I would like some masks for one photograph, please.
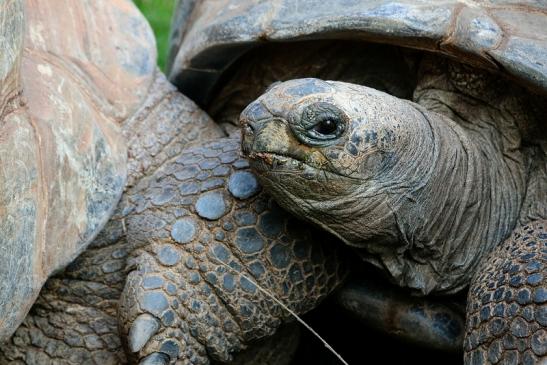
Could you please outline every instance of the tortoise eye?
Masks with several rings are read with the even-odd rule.
[[[319,134],[324,135],[330,135],[336,132],[338,128],[338,122],[335,120],[329,118],[321,121],[314,126],[313,130]]]
[[[318,146],[325,146],[336,142],[344,132],[349,119],[338,107],[331,103],[321,102],[317,102],[307,105],[304,109],[298,122],[294,123],[297,128],[295,135],[303,142],[309,145]]]

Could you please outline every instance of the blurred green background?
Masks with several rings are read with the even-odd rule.
[[[135,3],[150,23],[155,33],[158,51],[158,64],[161,69],[165,71],[165,67],[168,49],[170,23],[176,0],[134,0]]]

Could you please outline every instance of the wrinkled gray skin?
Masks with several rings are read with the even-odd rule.
[[[242,147],[263,185],[285,209],[325,229],[359,250],[364,259],[385,270],[398,285],[410,288],[421,294],[435,293],[448,294],[462,290],[478,275],[469,296],[465,363],[496,362],[500,360],[536,361],[547,355],[545,345],[545,303],[547,299],[547,280],[544,276],[547,233],[543,222],[547,215],[546,144],[541,134],[530,134],[542,121],[543,115],[528,105],[520,88],[504,88],[489,74],[447,61],[432,62],[425,57],[412,102],[366,87],[347,83],[314,79],[297,79],[275,85],[242,112],[243,139]],[[522,270],[522,264],[532,265],[517,280],[508,273]],[[511,340],[520,341],[515,353]],[[502,244],[514,229],[515,235]],[[495,302],[502,306],[494,313]]]
[[[520,148],[522,138],[517,122],[535,122],[534,116],[519,108],[513,95],[503,95],[489,103],[481,103],[456,89],[443,91],[433,73],[425,76],[415,93],[415,104],[366,87],[344,83],[307,79],[290,81],[274,86],[243,112],[244,135],[243,150],[251,159],[263,182],[283,207],[335,234],[347,244],[364,250],[366,259],[387,270],[400,286],[409,287],[423,293],[454,293],[467,286],[482,257],[508,236],[518,222],[525,223],[532,217],[545,217],[545,155],[539,146]],[[337,125],[325,135],[319,131],[321,120],[328,120]],[[528,179],[543,184],[527,190]],[[468,77],[463,70],[454,69],[455,77]],[[447,116],[430,111],[448,111]],[[538,203],[528,207],[524,201]],[[535,163],[540,169],[531,169]]]

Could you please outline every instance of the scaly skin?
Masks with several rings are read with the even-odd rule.
[[[241,115],[243,127],[243,149],[264,186],[284,208],[335,234],[348,244],[361,249],[364,258],[386,271],[398,285],[411,288],[422,294],[435,293],[451,294],[460,291],[468,285],[477,271],[485,269],[491,272],[517,263],[523,256],[502,255],[499,251],[485,259],[520,224],[546,218],[547,201],[545,141],[532,133],[542,114],[526,108],[528,101],[517,87],[510,89],[490,75],[450,62],[426,59],[422,63],[422,73],[414,97],[419,105],[358,85],[313,79],[292,80],[274,86],[245,109]],[[521,279],[536,282],[539,300],[513,303],[533,324],[525,330],[519,325],[524,319],[513,320],[517,329],[506,326],[496,336],[516,331],[524,339],[519,348],[523,361],[544,355],[545,333],[530,314],[531,310],[542,314],[545,304],[545,280],[527,272]],[[469,330],[465,349],[474,353],[466,356],[466,364],[485,364],[485,351],[500,351],[486,333],[477,343],[475,332]],[[504,244],[525,255],[539,254],[539,246],[528,246],[515,235]],[[477,278],[469,298],[470,304],[481,300],[480,291],[497,285],[490,277],[485,283]],[[532,230],[538,239],[547,233],[543,222],[535,221]],[[486,326],[496,326],[493,318],[485,318]]]
[[[535,221],[518,229],[501,245],[486,258],[473,281],[468,295],[466,337],[464,344],[465,362],[469,364],[537,364],[540,359],[547,359],[547,221]]]
[[[236,170],[248,179],[247,162],[239,158],[239,141],[220,139],[224,135],[210,118],[169,84],[159,72],[144,105],[124,126],[129,148],[129,170],[128,185],[113,217],[88,250],[62,273],[50,279],[27,318],[9,342],[0,346],[0,364],[113,364],[134,363],[149,355],[161,360],[173,352],[163,345],[168,340],[181,349],[179,363],[208,363],[210,357],[203,351],[214,349],[213,358],[226,360],[232,355],[227,352],[242,350],[253,340],[271,334],[289,318],[288,314],[258,292],[252,294],[236,289],[231,292],[224,289],[222,276],[217,285],[187,282],[187,277],[201,272],[188,270],[191,260],[221,271],[225,268],[212,256],[208,256],[208,244],[203,244],[202,254],[186,249],[200,244],[179,245],[160,227],[178,219],[180,214],[192,214],[188,201],[197,200],[206,190],[223,192],[225,201],[232,210],[219,221],[209,221],[194,215],[194,219],[202,228],[196,229],[196,238],[210,237],[211,243],[222,244],[239,264],[232,263],[238,270],[245,270],[249,277],[261,267],[266,271],[257,281],[294,310],[302,312],[311,308],[341,281],[342,276],[336,255],[331,255],[327,239],[324,256],[320,245],[312,250],[310,246],[313,242],[307,238],[308,230],[292,220],[291,226],[283,226],[289,217],[278,209],[271,209],[265,194],[257,191],[248,200],[235,198],[226,189],[228,179]],[[164,322],[156,335],[137,354],[122,346],[135,319],[147,311],[131,304],[146,301],[149,295],[159,291],[149,284],[151,276],[164,279],[166,294],[175,288],[180,300],[179,307],[170,302],[167,316],[172,314],[175,321],[170,327],[165,316],[161,316]],[[298,331],[280,329],[280,335],[254,344],[249,350],[236,357],[234,364],[283,364],[289,361],[297,343]],[[209,298],[219,305],[201,313],[210,320],[216,315],[233,325],[233,333],[198,321],[188,323],[201,325],[197,340],[183,331],[189,327],[180,320],[189,313],[184,307],[190,303],[182,299],[192,291],[197,292],[188,300],[206,300],[205,286],[210,288]],[[258,253],[241,256],[235,248],[238,227],[247,224],[243,231],[256,231],[265,244]],[[176,265],[164,265],[155,259],[168,244],[182,256]],[[244,301],[260,303],[252,317],[244,319],[230,313]],[[237,289],[243,281],[245,289],[250,290],[249,284],[234,272],[233,279]],[[214,342],[213,334],[230,339],[224,345]],[[177,334],[185,335],[191,344],[185,348]],[[272,262],[271,248],[279,265],[289,265],[284,268],[276,268]],[[207,140],[216,140],[210,144],[184,150],[193,144],[202,144]],[[179,182],[190,169],[197,175]],[[216,270],[202,275],[207,281],[217,274]],[[122,307],[119,311],[118,303],[126,284]],[[223,231],[232,220],[233,231]],[[222,233],[226,236],[220,243],[219,238]],[[258,222],[246,222],[254,217]]]
[[[261,190],[255,178],[248,170],[248,163],[239,157],[239,139],[223,139],[188,149],[164,165],[151,176],[140,181],[130,202],[136,212],[126,220],[128,240],[138,246],[122,297],[119,312],[122,337],[126,338],[129,351],[144,364],[152,363],[152,359],[162,359],[163,363],[192,364],[208,364],[210,360],[230,362],[233,354],[246,348],[249,342],[273,334],[281,324],[294,319],[274,300],[256,287],[255,282],[296,313],[303,313],[313,308],[342,281],[343,273],[334,243],[327,238],[316,236],[305,226],[279,209]]]

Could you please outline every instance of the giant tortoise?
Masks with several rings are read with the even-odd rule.
[[[493,265],[502,265],[495,282],[478,280],[469,302],[469,334],[465,340],[466,363],[533,363],[545,356],[545,257],[541,223],[532,224],[517,238],[494,250],[518,224],[545,218],[545,160],[540,147],[545,139],[541,121],[546,95],[545,42],[545,10],[540,3],[528,5],[442,2],[336,1],[181,1],[174,19],[170,79],[216,119],[220,127],[194,104],[171,87],[160,73],[148,70],[141,88],[126,89],[138,106],[117,119],[128,146],[127,183],[122,199],[100,236],[63,272],[49,280],[23,324],[0,350],[1,363],[80,363],[205,364],[212,362],[286,363],[294,349],[294,331],[284,328],[292,317],[286,307],[299,314],[310,310],[342,282],[350,259],[342,244],[295,219],[308,219],[357,249],[353,253],[381,268],[393,282],[418,294],[453,294],[464,290],[488,253],[494,252]],[[347,229],[347,214],[361,215],[363,196],[347,199],[359,186],[361,174],[373,174],[386,161],[397,164],[398,142],[414,148],[399,169],[382,169],[387,187],[393,179],[400,185],[389,198],[421,204],[421,210],[404,210],[396,224],[415,235],[399,236],[397,229],[364,229],[377,221],[365,218],[356,229]],[[84,8],[49,1],[28,5],[28,37],[40,38],[41,30],[29,31],[54,8],[59,19],[70,19],[79,12],[91,25],[101,12],[115,19],[135,12],[130,1],[97,1]],[[295,218],[286,214],[265,193],[238,151],[239,145],[235,128],[241,111],[274,82],[300,78],[274,86],[243,112],[244,146],[266,189],[272,191],[282,206],[297,213]],[[366,318],[368,291],[357,285],[338,292],[340,302]],[[448,125],[454,132],[445,142],[459,141],[454,146],[430,142],[423,120],[440,120],[435,126]],[[350,115],[376,116],[368,130],[358,118],[339,135],[333,113],[342,110]],[[137,15],[126,25],[153,57],[149,29]],[[390,134],[382,128],[383,116],[393,125],[409,114],[418,121],[419,132],[402,128]],[[386,154],[362,166],[356,162],[372,140]],[[439,180],[431,187],[423,181],[438,163],[455,178]],[[357,182],[348,189],[326,170],[341,167]],[[319,146],[341,146],[340,155],[321,160]],[[286,117],[305,100],[319,101],[295,119]],[[362,211],[399,207],[379,198]],[[472,160],[466,173],[485,180],[461,179],[461,158]],[[146,54],[140,53],[121,62],[127,68],[135,67]],[[98,57],[91,63],[101,71],[117,63]],[[81,82],[88,95],[107,93],[101,87]],[[95,45],[117,54],[126,48],[106,42]],[[288,129],[288,120],[296,125],[308,114],[309,128]],[[286,169],[286,179],[268,179],[274,169]],[[304,135],[311,128],[323,142],[318,146]],[[423,241],[419,238],[440,227],[437,240]],[[345,198],[345,208],[332,211],[331,201]],[[332,116],[329,123],[312,124],[315,115]],[[449,201],[459,220],[438,207]],[[404,189],[432,192],[418,199]],[[500,160],[515,176],[495,170]],[[318,209],[307,210],[309,199],[321,202]],[[469,154],[460,145],[485,147]],[[447,323],[431,318],[433,330]],[[512,288],[499,295],[498,286],[506,286],[505,279]],[[361,129],[354,139],[346,140],[349,131]],[[274,341],[260,342],[281,328]],[[453,222],[461,222],[466,234],[452,233],[460,227]],[[474,131],[474,138],[466,138],[464,127]],[[454,160],[448,160],[444,147],[454,152]],[[420,307],[411,307],[406,314],[419,314]],[[45,50],[53,38],[41,37]],[[309,169],[320,161],[321,174]],[[473,239],[478,232],[484,235],[482,244]],[[63,43],[63,38],[51,42],[50,47]],[[459,205],[461,194],[470,204]],[[429,220],[433,213],[443,224]],[[492,156],[491,169],[483,160]],[[113,36],[122,31],[106,28]],[[251,351],[232,357],[249,346]],[[519,253],[523,248],[537,253]]]

